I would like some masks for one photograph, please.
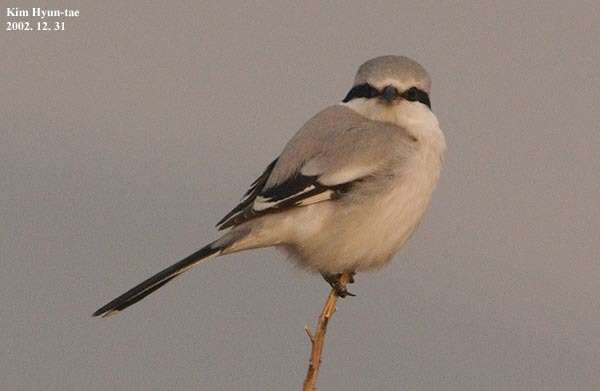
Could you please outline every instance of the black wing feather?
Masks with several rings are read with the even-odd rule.
[[[360,179],[346,183],[330,186],[325,186],[318,182],[319,176],[308,176],[297,173],[278,185],[265,189],[263,189],[277,161],[277,159],[272,162],[258,179],[252,184],[251,188],[247,191],[244,199],[222,219],[217,224],[219,230],[224,229],[241,224],[254,218],[270,213],[280,212],[288,208],[300,205],[302,201],[319,194],[329,191],[332,193],[332,198],[336,198],[349,191],[353,184],[360,180]],[[257,197],[273,203],[273,206],[259,210],[253,208]]]
[[[279,158],[277,158],[270,163],[265,170],[251,185],[248,191],[244,195],[244,199],[216,224],[219,230],[224,229],[237,224],[230,224],[235,216],[252,205],[256,198],[262,190]]]

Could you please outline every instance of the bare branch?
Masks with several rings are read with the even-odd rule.
[[[319,317],[317,327],[313,335],[307,325],[305,329],[311,343],[311,350],[310,361],[303,387],[303,391],[314,391],[321,362],[321,357],[324,345],[328,322],[336,310],[337,297],[335,289],[332,289],[328,296],[327,300]],[[351,274],[344,273],[340,278],[339,284],[344,289],[351,279]]]

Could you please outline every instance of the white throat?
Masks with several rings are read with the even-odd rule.
[[[390,123],[404,129],[416,138],[438,149],[440,153],[444,151],[446,147],[445,138],[441,130],[436,116],[429,108],[418,102],[412,102],[404,101],[397,104],[388,106],[380,102],[376,99],[370,99],[358,98],[346,103],[339,103],[349,108],[361,115],[371,120]]]

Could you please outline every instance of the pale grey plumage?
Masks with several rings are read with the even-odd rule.
[[[269,188],[283,182],[299,172],[306,175],[319,175],[327,179],[341,172],[365,167],[369,170],[361,176],[367,175],[375,170],[384,166],[387,160],[395,160],[400,159],[408,153],[414,140],[405,130],[392,124],[370,120],[362,116],[345,106],[338,105],[329,107],[316,115],[307,122],[286,145],[265,186]],[[352,176],[348,180],[358,179]],[[328,185],[336,184],[328,181]]]
[[[223,236],[185,259],[145,281],[98,310],[95,314],[105,316],[121,310],[138,301],[203,259],[254,248],[273,246],[285,249],[301,264],[312,270],[327,274],[367,270],[382,266],[398,251],[419,224],[439,176],[445,141],[435,116],[430,109],[429,95],[431,82],[426,70],[413,60],[400,56],[383,56],[368,61],[360,67],[355,78],[354,87],[342,104],[329,107],[314,116],[295,134],[278,157],[253,184],[242,201],[219,223],[220,229],[231,228]],[[418,94],[408,95],[409,90],[417,89]]]
[[[355,78],[354,85],[368,83],[377,85],[382,81],[391,79],[401,81],[410,80],[415,85],[430,94],[431,84],[431,80],[426,70],[417,62],[407,57],[403,56],[388,55],[374,58],[362,64],[359,68]]]

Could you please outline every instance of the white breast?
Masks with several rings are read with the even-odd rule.
[[[402,115],[402,127],[410,131],[418,140],[416,150],[402,163],[401,172],[389,179],[390,182],[363,198],[352,198],[342,206],[337,203],[323,203],[300,208],[293,217],[295,242],[290,251],[302,263],[322,272],[336,273],[352,270],[366,270],[380,267],[389,261],[408,239],[419,224],[428,205],[440,173],[442,158],[445,147],[445,141],[437,120],[431,111],[417,108],[409,115]]]

